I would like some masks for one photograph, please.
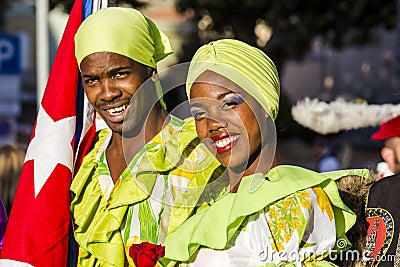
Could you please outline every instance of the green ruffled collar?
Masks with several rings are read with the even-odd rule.
[[[185,223],[169,236],[165,243],[166,249],[166,255],[164,259],[168,260],[183,261],[188,261],[193,254],[202,246],[214,249],[224,249],[229,241],[233,236],[247,216],[257,212],[273,202],[299,190],[305,189],[316,185],[320,185],[322,189],[326,192],[334,209],[335,217],[337,224],[337,236],[342,237],[351,227],[355,223],[356,217],[354,213],[343,203],[339,195],[335,181],[342,177],[350,175],[355,175],[367,177],[370,172],[366,169],[343,170],[324,173],[319,173],[296,166],[280,165],[270,170],[266,177],[260,173],[245,177],[242,180],[237,193],[228,193],[210,207],[205,209],[189,218]],[[218,218],[218,224],[215,223],[215,218]],[[213,225],[212,229],[209,225]]]
[[[106,142],[106,138],[110,133],[110,129],[104,129],[98,132],[95,139],[94,148],[86,155],[82,164],[71,185],[71,190],[75,195],[71,204],[71,211],[74,216],[76,226],[75,233],[76,240],[80,246],[90,253],[81,256],[81,260],[89,259],[93,256],[113,266],[123,266],[125,257],[123,243],[120,231],[121,225],[129,206],[148,198],[151,192],[158,174],[166,172],[176,167],[181,159],[175,155],[182,155],[185,148],[197,137],[193,121],[189,120],[184,122],[172,116],[170,123],[157,135],[161,135],[162,145],[152,146],[147,150],[138,167],[137,172],[128,174],[126,178],[121,180],[118,189],[112,194],[110,203],[107,207],[100,188],[96,166],[96,158],[102,145]],[[169,134],[174,128],[179,134]]]

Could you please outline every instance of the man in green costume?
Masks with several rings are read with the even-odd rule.
[[[186,186],[195,174],[177,167],[184,149],[196,138],[193,122],[181,120],[167,113],[161,97],[162,91],[157,75],[157,62],[172,53],[169,39],[157,27],[153,22],[137,10],[129,8],[114,7],[100,10],[86,19],[80,27],[75,36],[75,53],[80,70],[84,89],[90,103],[109,127],[98,132],[91,150],[86,156],[70,187],[74,195],[71,206],[75,225],[74,236],[79,245],[78,266],[140,266],[140,249],[151,249],[158,252],[157,257],[162,256],[162,248],[158,244],[163,244],[170,216],[170,206],[178,191]],[[207,151],[200,148],[188,156],[190,162],[194,162]],[[144,84],[150,85],[142,90],[138,89]]]

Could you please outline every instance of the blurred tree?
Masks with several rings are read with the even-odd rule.
[[[391,30],[397,24],[396,0],[327,0],[323,1],[313,0],[290,0],[270,1],[248,0],[226,0],[222,1],[204,0],[177,0],[176,4],[177,10],[181,13],[190,11],[194,14],[193,19],[197,26],[198,33],[197,46],[216,39],[233,37],[264,49],[280,66],[287,59],[301,59],[310,49],[310,45],[315,38],[320,38],[324,44],[334,49],[340,49],[349,45],[363,45],[376,40],[376,28],[381,26]],[[193,53],[193,50],[186,53]]]
[[[50,10],[51,10],[56,7],[61,7],[66,13],[70,13],[71,10],[74,2],[74,0],[49,0],[49,6]],[[146,3],[140,1],[132,0],[108,0],[109,6],[129,6],[133,7],[138,8],[146,6]],[[5,0],[0,0],[0,1],[4,1]]]
[[[8,0],[0,0],[0,9],[3,9],[4,10],[9,8],[10,1]]]
[[[189,61],[197,48],[205,43],[222,38],[235,38],[261,48],[272,58],[281,72],[288,59],[300,59],[311,50],[312,41],[318,39],[323,46],[335,49],[340,49],[347,46],[358,46],[365,45],[378,40],[376,28],[382,28],[391,29],[397,26],[396,0],[327,0],[323,1],[315,0],[287,0],[273,1],[251,0],[226,0],[222,1],[206,0],[176,0],[176,7],[179,13],[193,13],[192,21],[197,29],[191,38],[187,38],[180,59],[184,62]],[[278,137],[302,136],[308,139],[312,133],[299,126],[291,117],[290,110],[290,101],[282,89],[280,113],[277,119]]]
[[[10,5],[10,0],[0,0],[0,34],[3,30],[3,29],[5,17],[4,15],[7,9],[9,9]]]

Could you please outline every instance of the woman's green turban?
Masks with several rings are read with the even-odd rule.
[[[234,82],[256,99],[272,118],[275,119],[278,113],[279,108],[280,84],[277,70],[273,62],[264,52],[259,49],[237,40],[231,39],[222,39],[210,43],[199,48],[193,57],[190,65],[187,80],[186,91],[189,99],[190,97],[190,90],[194,82],[201,74],[207,70],[215,72],[225,77]]]
[[[98,52],[111,52],[126,56],[137,62],[156,69],[158,61],[164,58],[173,52],[168,37],[149,19],[140,12],[132,8],[114,7],[101,9],[90,16],[82,22],[75,36],[75,54],[79,66],[85,56]]]

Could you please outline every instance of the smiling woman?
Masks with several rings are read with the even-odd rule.
[[[198,136],[205,143],[209,150],[216,152],[216,157],[221,164],[228,169],[231,182],[232,191],[236,191],[240,177],[259,172],[266,173],[271,166],[275,151],[276,139],[275,135],[271,135],[269,140],[265,134],[262,140],[263,133],[259,129],[268,129],[268,132],[274,133],[274,125],[268,115],[253,97],[230,80],[215,72],[208,70],[200,75],[193,84],[190,93],[190,102],[191,112],[196,121],[196,127]],[[269,128],[266,123],[270,124]]]
[[[189,69],[186,90],[189,98],[191,112],[196,122],[196,131],[209,150],[215,152],[217,160],[226,168],[229,181],[224,194],[217,194],[204,205],[199,201],[200,208],[192,208],[195,214],[167,237],[165,263],[169,266],[306,266],[333,266],[328,257],[331,251],[341,251],[349,247],[345,234],[355,222],[356,216],[339,198],[335,180],[350,174],[361,176],[368,176],[368,170],[345,170],[321,174],[296,166],[276,165],[276,133],[274,122],[278,112],[280,87],[277,71],[274,64],[264,52],[237,40],[223,39],[203,46],[195,53]],[[341,247],[336,246],[339,240]]]

